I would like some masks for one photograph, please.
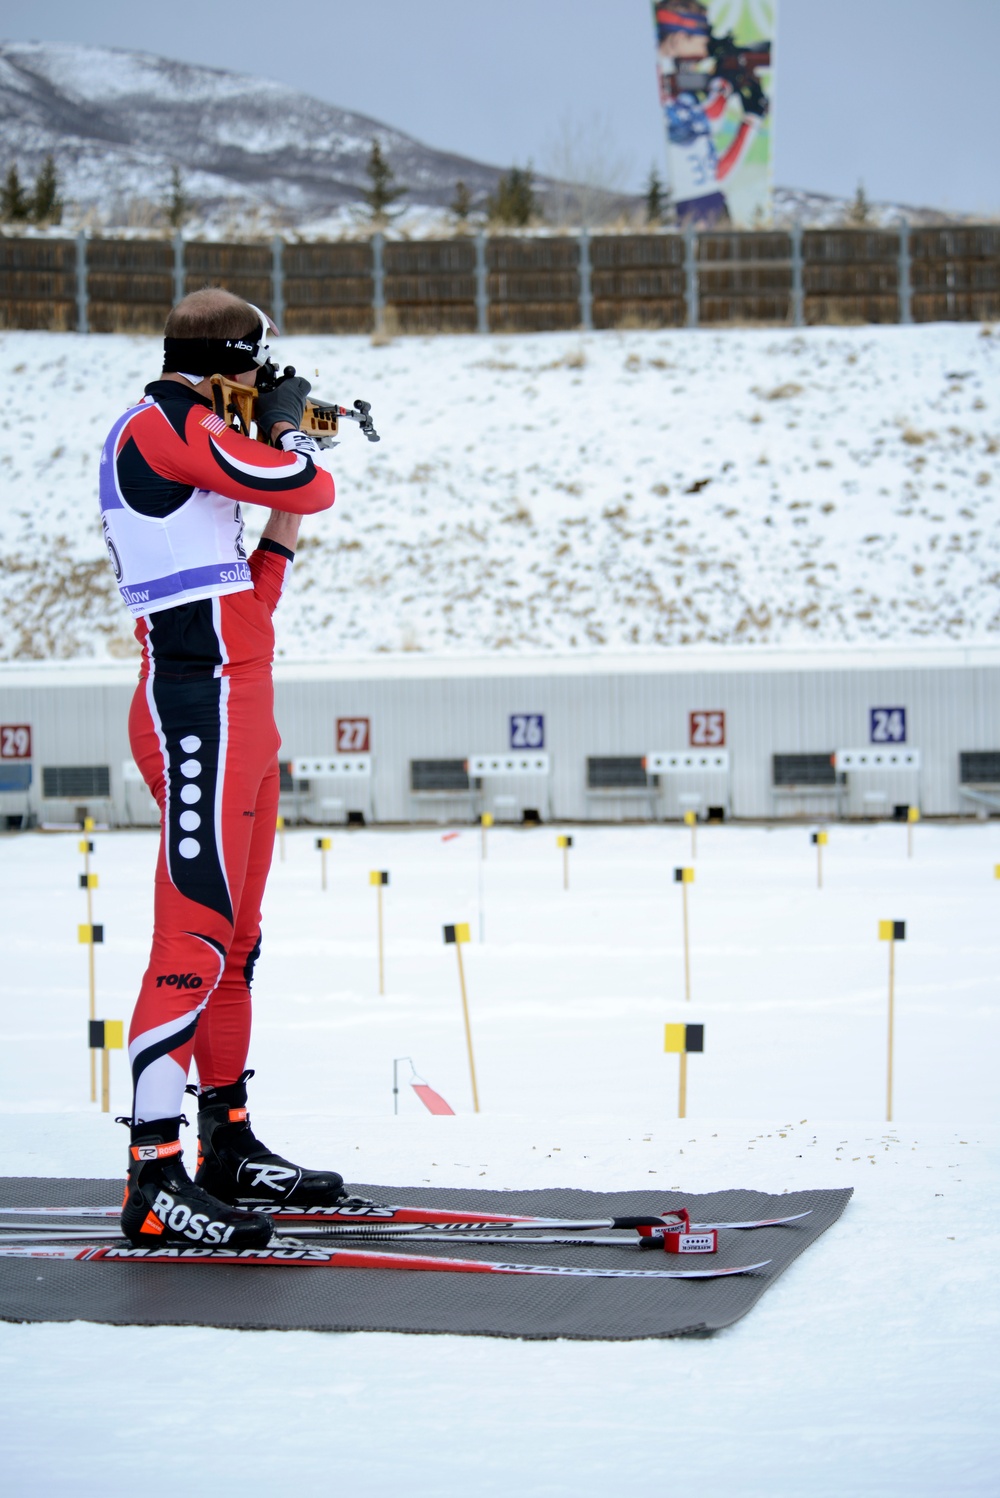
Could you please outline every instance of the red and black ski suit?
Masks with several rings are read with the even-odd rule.
[[[176,381],[159,381],[147,387],[145,400],[115,423],[102,456],[101,493],[105,538],[123,597],[137,619],[136,634],[143,648],[141,673],[128,721],[132,753],[161,811],[161,837],[155,880],[155,915],[151,954],[131,1022],[129,1041],[136,1123],[178,1116],[193,1054],[202,1087],[235,1083],[245,1068],[251,1027],[250,981],[260,946],[261,902],[272,855],[279,791],[278,736],[273,717],[273,615],[292,562],[291,550],[265,538],[247,560],[240,504],[251,503],[303,515],[327,509],[334,503],[334,480],[307,455],[266,447],[224,426],[201,396]]]

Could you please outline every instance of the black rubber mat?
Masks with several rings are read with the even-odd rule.
[[[852,1190],[796,1191],[777,1196],[743,1189],[698,1195],[644,1191],[601,1193],[564,1189],[506,1192],[412,1188],[358,1183],[351,1188],[357,1194],[396,1204],[576,1218],[642,1214],[686,1206],[694,1221],[735,1220],[811,1212],[796,1225],[720,1234],[718,1258],[669,1256],[618,1246],[477,1245],[467,1241],[419,1245],[420,1253],[529,1263],[632,1268],[697,1268],[771,1261],[765,1269],[744,1276],[690,1281],[468,1275],[356,1269],[69,1262],[0,1258],[0,1320],[33,1322],[82,1320],[120,1325],[191,1325],[248,1329],[367,1330],[551,1338],[626,1339],[706,1334],[727,1327],[746,1314],[781,1273],[842,1214]],[[0,1177],[0,1206],[105,1206],[120,1200],[121,1181]],[[11,1226],[18,1220],[4,1213],[0,1220]],[[45,1225],[24,1217],[23,1227]]]

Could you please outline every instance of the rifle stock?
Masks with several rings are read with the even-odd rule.
[[[214,413],[235,429],[264,443],[268,443],[268,436],[258,428],[254,433],[257,388],[238,384],[221,375],[213,375],[211,381]],[[350,415],[332,404],[307,401],[301,424],[301,430],[318,439],[335,437],[339,429],[339,415]]]

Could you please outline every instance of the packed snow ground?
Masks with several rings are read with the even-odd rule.
[[[308,374],[320,395],[348,404],[357,396],[370,400],[383,442],[370,446],[351,425],[331,457],[340,496],[333,512],[305,524],[294,580],[278,614],[279,652],[288,659],[405,651],[461,653],[645,649],[696,642],[784,644],[991,638],[999,629],[1000,538],[995,524],[1000,493],[1000,337],[979,325],[652,332],[396,339],[381,347],[364,338],[281,339],[278,357]],[[5,566],[0,584],[0,659],[132,654],[134,644],[103,548],[96,506],[97,459],[107,428],[159,368],[159,344],[151,337],[0,334],[0,363],[12,378],[0,441]]]
[[[135,1481],[153,1498],[190,1486],[221,1491],[228,1482],[390,1484],[413,1494],[607,1494],[669,1479],[708,1496],[993,1494],[1000,1446],[996,1428],[998,1039],[996,900],[1000,826],[918,827],[911,863],[903,827],[832,828],[821,892],[806,829],[701,829],[691,898],[692,1004],[683,1003],[680,892],[671,870],[690,856],[687,830],[575,828],[568,893],[553,829],[492,831],[480,898],[477,832],[335,832],[325,895],[312,833],[291,833],[266,897],[264,950],[255,987],[254,1120],[273,1147],[361,1180],[448,1186],[713,1189],[855,1187],[844,1216],[733,1329],[708,1340],[614,1344],[58,1325],[0,1326],[5,1489],[13,1495],[106,1494]],[[6,916],[5,980],[0,997],[0,1128],[5,1174],[113,1176],[123,1169],[124,1134],[87,1102],[86,959],[75,926],[86,917],[75,835],[27,834],[0,839],[0,899]],[[97,954],[99,1014],[127,1018],[147,949],[155,837],[147,832],[97,833],[95,913],[107,937]],[[896,1121],[885,1123],[887,948],[876,939],[878,919],[907,920],[907,941],[897,947]],[[465,957],[483,1113],[472,1115],[454,953],[441,942],[441,924],[464,920],[473,926]],[[677,1059],[661,1051],[664,1021],[704,1021],[706,1053],[690,1058],[689,1118],[676,1120]],[[407,1091],[392,1115],[392,1059],[406,1054],[458,1112],[432,1119]],[[385,896],[387,996],[378,995],[372,867],[391,871]],[[129,1106],[124,1057],[113,1055],[112,1114]]]

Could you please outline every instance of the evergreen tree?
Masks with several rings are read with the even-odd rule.
[[[863,182],[859,182],[855,196],[847,210],[847,220],[853,227],[862,227],[870,223],[871,215],[871,205],[866,195]]]
[[[538,214],[538,203],[534,190],[532,169],[530,165],[526,168],[513,167],[499,179],[496,190],[487,200],[487,213],[491,222],[516,227],[526,227]]]
[[[393,205],[408,189],[395,183],[395,175],[383,153],[381,144],[376,138],[372,143],[366,167],[371,186],[362,192],[373,227],[380,228],[394,215],[391,211]]]
[[[658,225],[664,222],[669,202],[670,194],[665,188],[657,170],[654,165],[649,174],[645,195],[646,222],[650,225]]]
[[[0,187],[0,219],[6,222],[23,222],[29,220],[31,209],[31,198],[21,182],[16,164],[12,164],[9,168],[2,187]]]
[[[54,160],[50,153],[45,159],[36,177],[31,206],[31,217],[37,224],[61,224],[63,205],[58,193],[58,178]]]
[[[175,164],[171,170],[171,178],[170,189],[166,212],[167,219],[172,228],[180,230],[189,215],[191,205],[184,192],[183,180],[180,168]]]
[[[454,198],[450,206],[450,212],[457,221],[459,227],[464,228],[467,224],[471,211],[472,205],[471,196],[467,186],[463,180],[456,181]]]

